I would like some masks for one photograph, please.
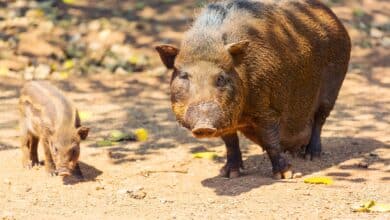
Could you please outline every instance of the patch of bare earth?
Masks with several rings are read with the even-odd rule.
[[[81,168],[86,177],[85,181],[79,182],[75,180],[47,176],[43,167],[27,170],[22,168],[18,137],[17,98],[22,81],[16,78],[0,77],[0,218],[7,219],[201,219],[390,219],[390,213],[356,213],[351,210],[351,205],[369,200],[390,204],[390,74],[389,47],[384,40],[389,32],[382,31],[383,36],[377,38],[355,27],[355,23],[360,21],[353,15],[356,7],[362,7],[375,20],[388,19],[389,4],[385,1],[364,0],[360,5],[355,2],[334,4],[333,8],[347,26],[353,41],[351,66],[336,105],[324,128],[322,137],[323,155],[319,161],[308,161],[286,155],[293,165],[295,171],[303,174],[302,178],[278,181],[271,178],[271,164],[261,148],[241,137],[241,145],[244,158],[245,176],[235,179],[218,178],[219,169],[223,166],[225,151],[222,141],[213,139],[204,141],[193,139],[189,133],[178,125],[170,109],[169,92],[169,74],[161,71],[151,71],[130,75],[97,74],[79,78],[75,76],[65,80],[51,80],[76,102],[80,110],[90,112],[92,116],[83,123],[92,128],[89,138],[81,144]],[[139,127],[146,128],[150,136],[147,142],[122,142],[110,147],[98,147],[95,142],[116,129],[131,130]],[[303,178],[314,175],[329,176],[335,180],[333,185],[312,185],[303,183]],[[219,156],[218,160],[192,159],[192,153],[200,149],[215,151]],[[140,47],[140,51],[151,55],[157,64],[151,47]],[[363,40],[371,41],[369,48],[364,45]],[[45,159],[40,151],[40,160]],[[178,34],[171,29],[172,36]],[[146,37],[145,44],[151,44]],[[159,39],[149,39],[154,42]]]

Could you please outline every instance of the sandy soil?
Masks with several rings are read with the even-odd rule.
[[[81,169],[86,177],[85,181],[48,177],[43,167],[26,170],[22,168],[18,146],[17,105],[18,91],[23,81],[9,76],[0,78],[0,218],[7,219],[241,219],[390,219],[390,213],[356,213],[351,210],[352,205],[369,200],[390,204],[390,72],[389,47],[382,46],[378,40],[367,38],[374,43],[369,47],[361,47],[361,39],[368,37],[355,28],[351,20],[355,1],[349,4],[337,4],[332,7],[346,24],[354,43],[350,69],[335,108],[324,127],[322,138],[324,152],[320,161],[307,161],[287,155],[296,172],[301,172],[303,177],[290,180],[275,180],[271,178],[271,166],[267,157],[259,147],[241,137],[241,145],[246,169],[243,177],[232,179],[218,177],[218,172],[224,163],[225,149],[221,140],[197,140],[177,124],[170,109],[169,94],[169,74],[156,66],[159,71],[148,71],[131,75],[117,75],[99,74],[52,81],[74,100],[81,111],[88,111],[93,115],[83,123],[92,128],[89,138],[81,144]],[[95,142],[115,129],[130,130],[140,127],[148,129],[150,136],[147,142],[123,142],[111,147],[98,147]],[[362,7],[375,18],[376,13],[388,16],[388,3],[378,1],[362,1]],[[333,185],[312,185],[303,183],[303,178],[317,175],[333,177]],[[219,157],[215,160],[192,158],[192,153],[204,150],[215,151]],[[140,48],[147,53],[153,54],[151,48]],[[367,162],[368,169],[358,165]]]

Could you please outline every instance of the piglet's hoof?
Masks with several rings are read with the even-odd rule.
[[[274,173],[273,176],[273,178],[278,180],[281,179],[292,179],[293,177],[293,173],[291,168],[289,165],[289,168],[284,171]]]
[[[53,177],[58,175],[56,174],[58,174],[56,170],[52,169],[54,170],[47,170],[47,172],[48,176]]]

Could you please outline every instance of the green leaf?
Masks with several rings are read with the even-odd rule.
[[[99,140],[101,141],[97,141],[97,146],[100,147],[112,146],[116,144],[116,143],[109,140]]]

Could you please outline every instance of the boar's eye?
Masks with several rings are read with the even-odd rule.
[[[181,72],[181,71],[178,73],[178,77],[181,79],[188,79],[188,73],[186,72]]]
[[[224,87],[226,85],[227,81],[225,77],[221,74],[217,77],[216,82],[217,87]]]

